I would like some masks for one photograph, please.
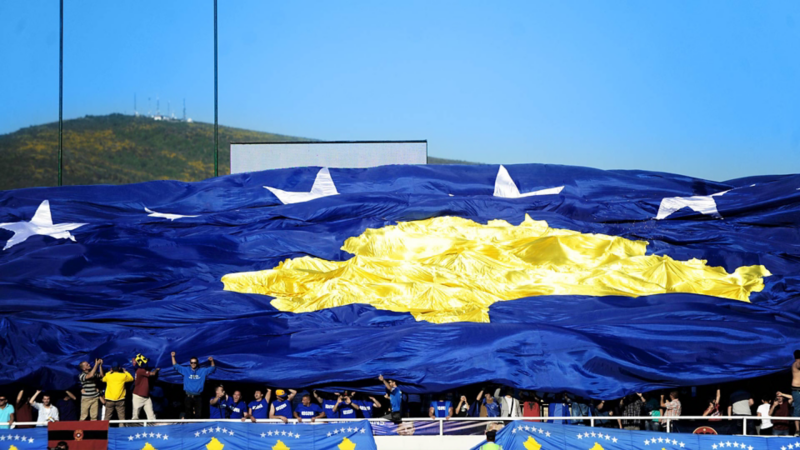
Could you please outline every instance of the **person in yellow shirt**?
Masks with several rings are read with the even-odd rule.
[[[101,380],[106,383],[105,397],[106,403],[105,402],[106,410],[104,420],[110,420],[114,411],[117,411],[118,420],[125,420],[125,398],[126,396],[125,383],[133,382],[134,378],[117,362],[111,369]]]

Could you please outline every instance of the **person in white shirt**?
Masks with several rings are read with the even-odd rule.
[[[769,417],[768,419],[771,406],[771,398],[767,397],[763,397],[761,401],[761,405],[758,406],[757,411],[757,416],[762,417],[768,417],[761,420],[760,435],[771,435],[771,430],[773,425]]]
[[[495,396],[499,401],[501,409],[500,417],[522,417],[522,410],[519,401],[511,396],[510,388],[506,388],[504,397],[500,397],[501,389],[497,388],[495,392]]]
[[[41,391],[37,390],[35,394],[31,398],[29,402],[34,409],[38,410],[37,426],[47,426],[47,422],[54,422],[59,420],[59,416],[58,409],[50,403],[50,395],[43,395],[41,403],[35,401]]]

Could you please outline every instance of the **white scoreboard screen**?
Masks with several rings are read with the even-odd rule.
[[[357,141],[353,142],[281,142],[259,143],[230,143],[231,174],[274,169],[313,166],[333,168],[366,168],[384,165],[403,164],[427,164],[427,141]]]

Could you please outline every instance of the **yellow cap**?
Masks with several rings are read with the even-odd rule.
[[[283,396],[287,393],[283,390],[281,389],[277,389],[279,390],[276,390],[276,396]]]

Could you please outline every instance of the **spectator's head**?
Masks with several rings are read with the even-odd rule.
[[[669,395],[672,400],[678,399],[679,395],[679,393],[677,390],[673,390],[669,392]]]
[[[233,396],[233,398],[235,402],[239,402],[240,401],[242,396],[240,391],[236,390],[238,391],[234,391]]]
[[[220,397],[225,395],[225,390],[223,385],[220,385],[216,387],[215,392],[218,395],[216,396],[220,396]]]
[[[397,381],[393,379],[389,379],[387,380],[386,380],[389,386],[393,389],[397,387]]]
[[[42,404],[45,406],[50,406],[51,402],[51,399],[49,395],[43,395],[42,398]]]
[[[796,359],[800,359],[800,349],[794,351],[794,358]]]
[[[495,442],[496,436],[496,432],[495,430],[491,430],[486,432],[486,438],[487,442]]]
[[[4,407],[3,408],[7,405],[7,397],[4,395],[0,395],[0,407]]]
[[[302,404],[305,406],[309,406],[311,402],[311,397],[309,394],[305,394],[302,398]]]
[[[254,398],[256,401],[260,401],[263,397],[263,393],[262,390],[258,389],[254,391]]]
[[[487,404],[488,403],[493,403],[494,399],[490,393],[486,392],[485,394],[484,392],[484,398]]]
[[[68,450],[69,448],[67,442],[63,441],[60,441],[55,448],[58,450]]]
[[[763,395],[761,398],[762,405],[763,404],[771,404],[772,400],[771,396],[767,395]]]
[[[286,391],[282,389],[278,389],[275,391],[276,397],[280,400],[284,400],[287,396]]]
[[[189,363],[192,369],[195,369],[199,367],[199,360],[198,358],[193,356],[193,357],[190,358],[190,363]]]
[[[79,368],[82,372],[87,373],[91,371],[91,366],[88,361],[83,361],[79,364]]]
[[[774,400],[776,404],[781,405],[783,402],[783,397],[784,396],[780,395],[780,391],[778,391],[775,396],[775,398]]]
[[[111,370],[114,372],[121,372],[122,370],[121,364],[118,362],[114,362]]]
[[[708,399],[709,406],[718,406],[716,397],[714,396],[713,396]]]

